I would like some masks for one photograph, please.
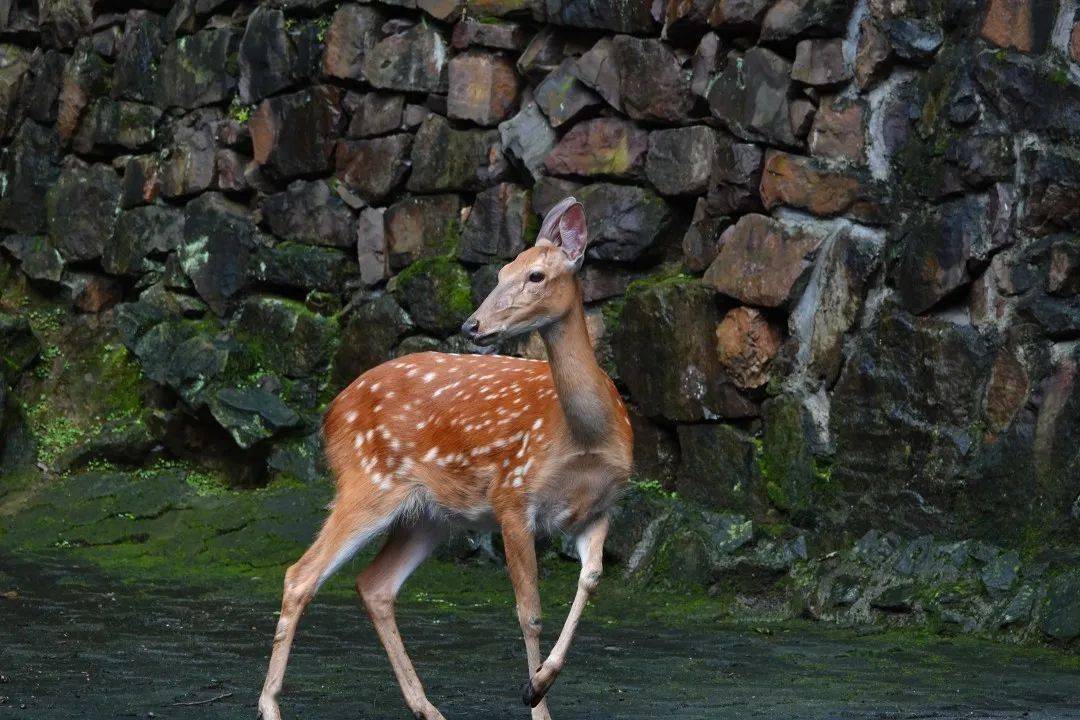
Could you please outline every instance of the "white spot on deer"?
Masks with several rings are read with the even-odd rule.
[[[534,431],[538,430],[542,427],[543,423],[543,418],[537,418],[532,425],[532,430]]]
[[[380,403],[375,405],[372,409],[373,413],[377,413],[381,411],[383,407],[384,406]]]
[[[423,376],[422,380],[426,383],[430,383],[436,376],[436,372],[428,372]]]
[[[354,440],[354,448],[358,450],[361,448],[364,442],[363,433],[356,433]]]
[[[377,392],[380,386],[380,384],[381,383],[377,382],[371,385],[371,392]]]
[[[439,453],[439,447],[431,447],[421,460],[424,462],[432,462]]]
[[[354,411],[348,411],[345,416],[345,421],[350,424],[354,423],[358,417],[358,412]]]

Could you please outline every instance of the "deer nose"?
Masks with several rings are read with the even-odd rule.
[[[480,323],[477,319],[471,317],[462,325],[461,330],[464,335],[470,338],[475,338],[478,334]]]

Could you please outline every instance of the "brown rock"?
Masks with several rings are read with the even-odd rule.
[[[408,158],[413,137],[408,134],[398,134],[373,139],[356,141],[343,140],[339,142],[335,156],[337,175],[347,187],[369,202],[375,202],[387,196],[400,185],[409,169]]]
[[[1050,247],[1050,259],[1047,283],[1048,292],[1058,295],[1074,295],[1080,293],[1080,237],[1066,235],[1055,241]]]
[[[648,133],[637,127],[634,123],[614,118],[599,118],[576,124],[546,156],[545,165],[549,173],[555,175],[602,176],[606,177],[629,178],[639,177],[643,174],[649,145]]]
[[[210,188],[214,181],[216,147],[214,140],[214,124],[220,117],[220,111],[215,109],[202,109],[178,118],[168,128],[168,152],[165,157],[159,159],[157,172],[162,196],[170,198],[191,195]]]
[[[782,344],[782,332],[774,325],[756,308],[737,307],[726,314],[716,329],[717,348],[720,364],[736,386],[745,389],[755,389],[765,384],[769,378],[768,367]]]
[[[416,0],[416,6],[436,19],[443,21],[449,21],[461,16],[462,12],[466,4],[465,0]]]
[[[664,26],[661,35],[670,42],[680,45],[686,45],[697,41],[707,29],[708,18],[713,6],[713,0],[667,0],[664,16]]]
[[[814,159],[770,150],[766,155],[760,188],[761,198],[765,208],[770,210],[781,204],[803,209],[817,216],[826,217],[844,214],[869,223],[883,222],[887,215],[879,192],[865,173],[835,169]]]
[[[1036,49],[1036,42],[1034,22],[1036,13],[1049,14],[1048,3],[1043,3],[1032,0],[989,0],[987,11],[979,33],[981,37],[1000,47],[1015,49],[1022,52],[1031,52]]]
[[[705,274],[704,281],[720,292],[747,304],[765,307],[785,307],[798,297],[804,287],[812,266],[812,261],[821,243],[821,238],[786,226],[766,216],[750,213],[742,217],[723,241],[719,254]]]
[[[717,28],[726,28],[741,29],[759,24],[767,8],[771,4],[771,0],[716,0],[708,19],[710,26]]]
[[[455,57],[450,61],[449,76],[448,115],[452,118],[470,120],[481,125],[494,125],[507,118],[517,105],[520,88],[520,83],[512,61],[501,55],[471,50]]]
[[[372,93],[358,94],[349,92],[345,99],[345,106],[351,117],[347,132],[348,138],[360,138],[380,135],[402,129],[405,100],[404,95]]]
[[[995,434],[1005,431],[1026,401],[1030,390],[1030,381],[1026,369],[1018,356],[1015,348],[1006,346],[998,355],[991,369],[990,378],[986,388],[985,407],[988,429]]]
[[[294,93],[265,99],[252,115],[249,122],[255,161],[279,177],[288,177],[329,171],[341,123],[341,89],[325,85]]]
[[[619,70],[613,58],[613,42],[611,38],[603,37],[592,48],[578,59],[571,69],[572,74],[585,85],[595,91],[612,107],[622,111]]]
[[[797,45],[795,62],[792,67],[792,79],[814,86],[831,86],[846,82],[852,78],[853,70],[844,58],[843,39],[836,38],[820,40],[802,40]]]
[[[1071,32],[1069,46],[1069,53],[1073,61],[1080,62],[1080,22],[1077,22],[1073,27]]]
[[[119,303],[123,298],[123,287],[117,279],[108,276],[88,273],[78,273],[67,278],[75,307],[83,313],[99,313]]]
[[[457,195],[448,194],[410,197],[398,202],[388,208],[384,216],[385,225],[387,256],[391,269],[399,270],[418,259],[443,253],[456,230],[460,219],[461,202]]]
[[[870,17],[861,22],[855,61],[854,74],[855,80],[860,89],[864,90],[875,84],[884,77],[886,73],[888,60],[891,54],[891,44],[887,35],[876,21]]]
[[[834,96],[823,99],[814,118],[813,126],[809,136],[809,148],[812,155],[862,164],[866,163],[866,149],[865,126],[867,111],[865,101],[842,99]]]
[[[125,209],[152,203],[157,197],[160,190],[160,181],[158,175],[158,159],[156,155],[143,155],[130,158],[125,166],[120,204]]]

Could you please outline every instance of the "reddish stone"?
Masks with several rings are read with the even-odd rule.
[[[767,210],[783,204],[802,209],[821,217],[849,215],[861,221],[874,223],[884,221],[886,212],[869,179],[860,173],[832,168],[814,159],[771,150],[767,153],[760,186],[761,199]]]
[[[118,280],[109,276],[92,274],[80,274],[70,281],[72,286],[73,300],[77,309],[86,313],[99,313],[119,303],[123,298],[123,288]]]
[[[1033,17],[1033,0],[989,0],[985,18],[979,33],[981,37],[1000,47],[1016,49],[1022,52],[1031,52],[1034,48]]]
[[[717,351],[720,363],[735,385],[743,389],[753,389],[763,386],[769,379],[768,367],[782,345],[781,330],[774,325],[756,308],[738,307],[728,312],[716,329]]]
[[[281,178],[329,171],[341,120],[341,89],[325,85],[294,93],[265,99],[252,115],[249,121],[255,160],[259,165],[267,167]]]
[[[1065,236],[1052,244],[1050,251],[1050,262],[1047,283],[1047,289],[1050,293],[1060,295],[1072,295],[1080,293],[1080,238]]]
[[[614,118],[598,118],[575,125],[545,158],[545,165],[549,173],[556,175],[600,176],[629,178],[642,176],[649,146],[648,133],[630,122]]]
[[[852,77],[853,71],[845,59],[843,46],[845,40],[837,38],[821,40],[814,39],[800,41],[797,46],[795,62],[792,67],[792,79],[814,86],[829,86],[845,82]]]
[[[364,80],[362,69],[365,56],[379,40],[379,29],[387,17],[375,9],[349,3],[339,7],[326,30],[326,49],[323,53],[323,72],[334,78],[347,78],[353,80]]]
[[[460,197],[451,194],[411,197],[396,203],[388,208],[385,215],[386,251],[390,269],[399,270],[418,259],[444,253],[451,229],[460,221]]]
[[[1077,22],[1073,27],[1071,32],[1069,46],[1069,53],[1073,61],[1080,62],[1080,22]]]
[[[989,430],[994,433],[1000,433],[1008,428],[1016,414],[1026,402],[1030,387],[1030,381],[1026,369],[1017,354],[1015,348],[1005,347],[998,355],[991,370],[990,379],[986,389],[985,410]]]
[[[447,21],[460,16],[465,6],[465,0],[417,0],[416,6],[436,19],[443,21]]]
[[[867,18],[860,25],[860,31],[855,60],[854,75],[856,83],[860,89],[866,89],[884,77],[888,59],[891,53],[891,44],[886,34],[875,20]]]
[[[842,99],[833,96],[822,100],[815,116],[813,126],[809,136],[809,147],[812,155],[862,164],[866,161],[865,119],[867,114],[865,102],[858,100],[854,101]]]
[[[765,307],[785,307],[801,293],[808,278],[813,259],[821,243],[821,238],[786,226],[766,216],[750,213],[742,217],[730,232],[726,232],[716,259],[705,273],[704,281],[720,292],[747,304]]]
[[[449,66],[449,93],[447,101],[448,115],[452,118],[470,120],[481,125],[494,125],[507,118],[517,105],[520,88],[520,83],[512,61],[501,55],[483,52],[471,51],[454,57]]]
[[[398,134],[368,140],[339,142],[335,156],[337,174],[345,185],[369,202],[376,202],[389,194],[398,187],[405,177],[409,168],[408,159],[412,138],[409,134]]]

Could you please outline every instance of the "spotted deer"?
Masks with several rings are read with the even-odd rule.
[[[365,372],[338,395],[326,413],[323,428],[328,463],[338,486],[331,512],[313,544],[286,573],[281,611],[259,708],[263,720],[279,720],[278,696],[299,617],[322,583],[365,544],[385,532],[385,544],[356,580],[356,588],[386,651],[408,707],[418,719],[445,720],[427,697],[396,626],[394,603],[400,587],[447,533],[462,525],[500,527],[530,674],[522,692],[535,720],[550,719],[545,696],[563,667],[583,610],[598,584],[610,510],[630,472],[632,436],[628,414],[611,380],[597,364],[586,328],[581,288],[576,273],[582,263],[588,236],[583,208],[573,197],[564,199],[545,216],[536,243],[500,270],[496,286],[461,330],[477,345],[490,346],[505,338],[538,329],[546,347],[548,362],[495,355],[461,355],[430,352],[406,355]],[[542,663],[540,650],[541,613],[534,542],[536,535],[556,532],[573,535],[582,565],[575,597],[555,646]]]

